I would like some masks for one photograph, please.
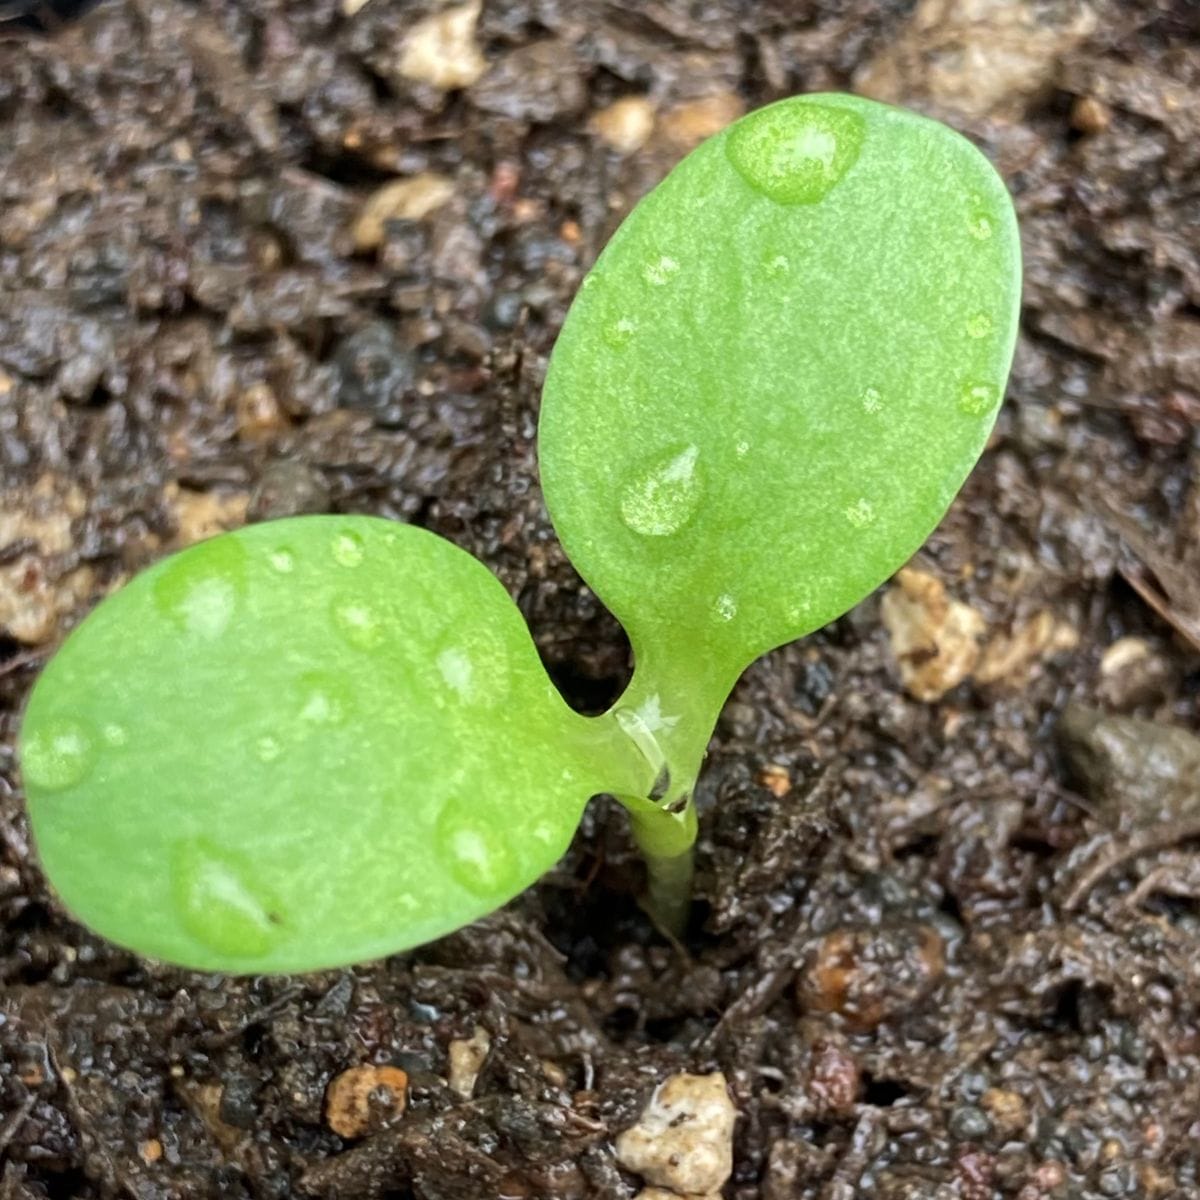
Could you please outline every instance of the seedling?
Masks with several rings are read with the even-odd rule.
[[[786,100],[751,114],[700,146],[634,209],[583,283],[553,354],[542,405],[540,451],[546,501],[570,559],[630,633],[637,664],[631,686],[612,711],[590,719],[570,711],[547,678],[520,613],[497,580],[471,556],[424,530],[366,517],[316,516],[260,524],[204,542],[156,564],[98,607],[47,666],[29,701],[21,741],[24,786],[41,861],[68,908],[101,933],[148,956],[231,973],[302,971],[369,959],[429,941],[500,907],[561,857],[591,796],[611,792],[627,809],[649,869],[649,907],[675,929],[687,913],[696,822],[692,793],[708,739],[729,689],[750,661],[835,619],[890,575],[930,534],[983,449],[1002,397],[1018,321],[1019,249],[1012,206],[1001,181],[972,145],[937,122],[850,96],[820,95]]]

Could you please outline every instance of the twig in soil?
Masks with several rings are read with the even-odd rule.
[[[1103,854],[1089,867],[1084,870],[1071,887],[1062,903],[1065,912],[1074,911],[1102,879],[1120,866],[1147,853],[1168,848],[1182,841],[1200,836],[1200,817],[1190,817],[1162,827],[1139,833]]]

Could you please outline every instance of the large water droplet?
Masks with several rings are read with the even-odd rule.
[[[334,537],[331,547],[334,560],[340,565],[346,567],[357,567],[363,560],[365,552],[363,539],[358,533],[350,530],[343,530]]]
[[[65,790],[81,783],[89,774],[95,761],[96,741],[90,729],[80,721],[72,718],[54,717],[38,723],[22,735],[20,759],[23,777],[27,785],[49,791]]]
[[[335,625],[346,641],[357,649],[368,650],[378,646],[383,639],[384,633],[383,625],[378,615],[372,607],[358,598],[336,599],[332,609]]]
[[[206,839],[198,838],[180,844],[176,851],[173,878],[175,898],[182,924],[189,934],[212,951],[235,957],[253,957],[267,952],[282,934],[282,910],[257,879],[250,864],[237,855],[220,849]]]
[[[701,500],[703,485],[698,466],[699,448],[693,444],[657,456],[640,468],[622,490],[620,505],[622,519],[631,530],[644,536],[666,536],[676,533],[693,516]]]
[[[220,636],[232,621],[246,591],[247,553],[239,538],[223,535],[197,545],[166,561],[153,581],[153,594],[157,607],[171,622],[188,635],[212,640]]]
[[[655,286],[663,286],[670,282],[680,270],[680,263],[675,259],[667,255],[659,255],[645,266],[643,274],[647,282]]]
[[[863,118],[854,111],[803,101],[789,100],[757,111],[737,122],[729,131],[724,142],[728,158],[747,184],[779,204],[790,205],[819,203],[845,175],[859,156],[867,129]]]
[[[864,528],[872,524],[876,517],[873,505],[864,497],[860,497],[844,510],[847,519],[855,528]]]
[[[340,726],[348,720],[352,707],[352,697],[350,689],[340,677],[325,672],[315,671],[306,673],[300,679],[299,701],[297,715],[301,721],[313,726]]]
[[[999,390],[993,385],[980,382],[969,382],[962,387],[959,394],[958,407],[963,413],[973,416],[985,416],[998,405],[1000,398]]]
[[[435,839],[439,856],[448,870],[459,884],[476,895],[491,897],[517,888],[519,884],[519,864],[507,840],[506,822],[497,818],[489,820],[488,814],[464,800],[454,799],[447,804],[438,818]]]

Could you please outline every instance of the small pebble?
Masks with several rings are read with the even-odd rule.
[[[644,145],[655,127],[655,112],[653,104],[644,96],[630,96],[618,100],[606,108],[595,112],[589,123],[589,128],[602,141],[621,154],[631,154]]]
[[[972,1105],[964,1105],[954,1109],[950,1115],[948,1123],[949,1132],[957,1141],[979,1141],[988,1136],[991,1131],[991,1122],[986,1112]]]
[[[445,90],[469,87],[483,76],[489,66],[474,36],[483,0],[471,0],[465,4],[448,8],[419,21],[411,27],[404,40],[397,68],[398,74],[403,78]]]
[[[488,1031],[481,1026],[476,1026],[470,1039],[459,1039],[451,1042],[448,1050],[449,1068],[449,1087],[464,1099],[471,1098],[480,1071],[490,1050],[491,1040]]]
[[[643,1177],[647,1183],[688,1196],[715,1192],[722,1187],[732,1172],[732,1145],[736,1111],[729,1098],[724,1075],[719,1072],[703,1076],[684,1074],[671,1075],[656,1089],[636,1124],[615,1139],[616,1157],[623,1167]]]
[[[326,1122],[333,1131],[343,1138],[358,1138],[382,1128],[403,1114],[407,1103],[408,1076],[402,1069],[390,1066],[361,1065],[349,1069],[334,1077],[326,1091]]]

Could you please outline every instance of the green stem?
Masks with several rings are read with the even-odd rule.
[[[674,671],[659,670],[654,659],[639,655],[631,686],[611,710],[590,723],[604,743],[605,790],[611,792],[629,813],[632,833],[646,864],[648,877],[645,905],[652,918],[667,934],[682,935],[690,909],[697,821],[693,793],[709,738],[720,710],[736,676],[717,667],[713,658],[693,655],[666,657]],[[680,663],[704,664],[689,678],[680,674]]]

